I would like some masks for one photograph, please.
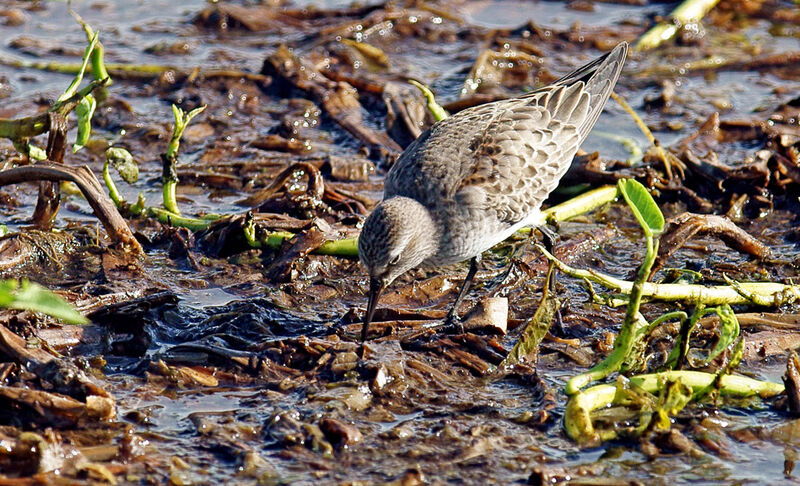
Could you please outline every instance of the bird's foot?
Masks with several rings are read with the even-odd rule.
[[[442,327],[442,332],[448,334],[464,334],[465,330],[460,318],[454,313],[456,312],[452,312],[447,315]]]

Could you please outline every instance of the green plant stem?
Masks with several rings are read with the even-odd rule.
[[[409,83],[415,86],[421,91],[426,99],[428,109],[437,122],[449,117],[449,113],[435,100],[435,96],[429,88],[423,84],[415,80],[411,79]]]
[[[17,68],[26,69],[33,69],[64,74],[76,74],[80,69],[80,64],[74,63],[46,62],[35,61],[7,58],[0,58],[0,65],[4,65]],[[136,74],[149,77],[156,76],[166,71],[182,71],[182,69],[176,66],[163,65],[104,63],[105,70],[117,76],[121,74]]]
[[[167,153],[163,154],[162,159],[162,206],[170,213],[180,216],[180,211],[177,204],[177,186],[179,182],[177,171],[177,149],[180,143],[174,141],[177,135],[178,141],[183,130],[179,130],[177,121],[173,133],[173,141],[171,141]]]
[[[104,46],[99,40],[91,54],[92,75],[96,79],[110,78],[109,74],[105,66],[104,59]],[[95,35],[94,31],[90,25],[84,21],[80,15],[72,9],[70,4],[68,8],[70,13],[73,17],[81,26],[90,42]]]
[[[316,250],[315,253],[325,255],[330,255],[357,258],[358,256],[357,238],[349,238],[347,239],[327,241]]]
[[[560,204],[551,207],[541,212],[548,223],[564,222],[576,216],[587,213],[608,203],[615,201],[619,195],[618,187],[609,185],[588,191],[580,195],[570,199]]]
[[[613,350],[611,354],[587,372],[572,377],[566,384],[566,393],[570,395],[577,393],[582,387],[593,381],[603,378],[629,364],[639,362],[644,333],[652,327],[639,311],[644,287],[648,279],[658,251],[658,241],[653,238],[663,231],[664,221],[663,216],[653,199],[641,184],[632,180],[619,180],[617,186],[619,193],[623,196],[643,230],[646,243],[646,254],[631,288],[629,301],[623,323],[615,341]],[[631,353],[635,349],[640,352]]]
[[[280,231],[271,233],[260,239],[256,234],[256,229],[254,220],[251,213],[248,213],[245,221],[245,225],[243,229],[243,233],[249,246],[253,248],[270,248],[276,250],[282,246],[283,242],[296,236],[296,234],[284,231]]]
[[[343,238],[345,239],[327,241],[311,253],[315,254],[354,258],[358,257],[358,238]],[[255,248],[269,248],[277,250],[282,246],[283,242],[296,236],[296,234],[282,231],[280,232],[273,232],[261,238],[248,238],[248,243]]]
[[[694,304],[703,303],[707,305],[721,305],[754,304],[764,306],[778,306],[800,300],[800,285],[788,285],[770,282],[737,282],[738,291],[732,286],[707,286],[687,284],[659,284],[648,282],[643,285],[643,296],[663,301],[681,301]],[[591,269],[587,270],[576,269],[558,260],[542,247],[538,246],[547,258],[555,262],[558,268],[567,275],[597,283],[615,292],[626,294],[630,294],[633,283],[606,275]]]
[[[85,50],[83,60],[80,69],[76,75],[75,78],[67,89],[61,94],[57,100],[59,102],[63,101],[74,95],[77,88],[83,80],[84,73],[89,62],[92,53],[98,41],[99,35],[99,31],[91,37],[89,44]]]
[[[138,196],[137,202],[134,204],[129,206],[128,211],[133,215],[137,216],[143,214],[146,208],[145,205],[145,199],[144,195],[140,192]]]
[[[654,26],[643,35],[639,39],[633,47],[633,51],[641,51],[653,49],[657,47],[663,42],[673,37],[681,26],[701,20],[720,0],[684,0],[670,15],[667,20],[660,23]]]
[[[105,85],[109,81],[106,79],[103,79],[94,81],[78,92],[66,99],[55,103],[48,111],[34,116],[17,119],[4,119],[0,118],[0,137],[15,140],[21,140],[37,136],[46,132],[49,130],[49,113],[53,112],[65,116],[74,109],[81,99],[95,90]]]
[[[673,347],[663,367],[673,369],[680,369],[682,363],[689,349],[689,343],[691,334],[700,318],[704,317],[707,314],[715,312],[715,308],[707,308],[705,304],[698,303],[690,319],[683,321],[678,333],[674,341]]]
[[[680,311],[673,311],[664,314],[655,319],[652,323],[650,323],[649,327],[646,331],[646,334],[650,334],[655,328],[664,323],[674,319],[678,319],[682,322],[689,317],[686,312]]]
[[[552,224],[566,221],[576,216],[587,213],[608,203],[615,201],[620,194],[616,186],[607,185],[599,188],[588,191],[559,204],[542,211],[542,215],[545,222]],[[533,228],[522,228],[517,232],[521,234],[529,234]]]
[[[565,409],[563,422],[565,431],[569,437],[579,443],[594,443],[607,441],[616,437],[616,432],[612,430],[608,431],[604,430],[598,431],[594,428],[591,417],[591,412],[612,405],[617,394],[617,386],[608,384],[594,386],[571,396]]]
[[[138,79],[150,79],[165,72],[174,72],[178,76],[197,76],[207,78],[217,77],[234,78],[240,78],[259,83],[269,83],[269,78],[265,75],[243,71],[224,69],[217,69],[181,68],[176,66],[162,65],[144,65],[109,63],[103,63],[109,74],[117,78]],[[80,63],[39,62],[0,57],[0,65],[8,66],[23,69],[30,69],[67,74],[76,74],[80,69]]]
[[[711,384],[716,377],[715,374],[697,371],[667,371],[663,372],[635,376],[630,378],[631,384],[651,393],[658,391],[665,382],[674,382],[680,380],[683,384],[690,387],[696,391]],[[722,380],[722,395],[741,398],[756,396],[763,398],[773,397],[783,392],[785,388],[783,384],[773,382],[757,380],[739,375],[726,375]]]
[[[125,199],[121,195],[118,190],[115,183],[112,178],[109,169],[109,163],[107,159],[104,164],[102,173],[103,179],[107,187],[109,192],[109,196],[114,203],[118,208],[122,208],[126,203]]]
[[[569,436],[580,443],[612,439],[617,436],[615,431],[597,432],[593,427],[590,415],[592,411],[607,407],[615,403],[617,395],[617,386],[606,384],[592,387],[571,397],[566,408],[564,418],[564,427]],[[667,371],[660,373],[634,376],[630,378],[630,385],[638,387],[649,393],[657,393],[666,383],[679,381],[692,389],[694,393],[700,393],[717,379],[717,375],[695,371]],[[720,378],[720,391],[722,395],[736,397],[758,396],[762,398],[772,397],[784,392],[784,385],[777,383],[756,380],[742,376],[725,375]]]
[[[107,159],[104,165],[102,175],[109,192],[109,196],[119,210],[127,210],[130,215],[138,216],[144,213],[145,209],[145,198],[143,194],[139,193],[136,204],[130,205],[119,192],[109,170],[109,163]]]
[[[275,250],[280,249],[284,241],[289,240],[297,235],[293,233],[284,231],[272,232],[260,238],[256,236],[254,221],[247,222],[244,228],[244,235],[249,245],[254,248],[269,248]],[[344,257],[358,257],[357,238],[347,238],[345,239],[327,241],[318,247],[313,253],[324,255],[330,255]]]
[[[180,108],[173,104],[172,109],[174,116],[174,123],[173,132],[166,152],[162,157],[163,166],[162,171],[163,199],[163,206],[167,211],[176,215],[180,216],[180,211],[177,204],[176,192],[178,183],[177,168],[177,159],[180,146],[180,142],[183,132],[193,118],[205,110],[206,105],[201,106],[186,113]]]
[[[164,209],[153,207],[147,207],[147,213],[149,216],[154,217],[160,222],[174,226],[187,228],[192,231],[198,231],[206,229],[211,224],[212,220],[201,219],[182,216]]]
[[[567,395],[573,395],[579,392],[581,388],[593,382],[604,378],[614,372],[619,370],[638,338],[642,336],[644,331],[650,327],[649,323],[641,314],[637,312],[630,321],[627,316],[615,340],[613,350],[606,358],[586,372],[576,375],[569,379],[565,387],[565,391]]]
[[[178,184],[177,175],[173,178],[164,178],[162,191],[163,203],[165,210],[173,214],[180,216],[180,211],[177,205],[177,197],[176,193]]]

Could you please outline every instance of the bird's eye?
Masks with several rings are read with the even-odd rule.
[[[394,266],[395,266],[399,263],[400,259],[400,255],[399,254],[397,255],[392,257],[389,261],[389,265]]]

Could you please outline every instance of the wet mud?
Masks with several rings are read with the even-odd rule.
[[[772,399],[709,400],[689,405],[670,417],[667,430],[638,431],[601,444],[578,444],[564,432],[565,382],[609,355],[626,310],[597,303],[582,281],[558,273],[549,287],[560,303],[542,343],[528,360],[503,367],[509,353],[539,309],[549,264],[538,248],[540,234],[518,235],[487,252],[462,309],[466,330],[460,335],[439,330],[468,265],[404,274],[384,294],[363,350],[359,340],[369,281],[351,246],[330,244],[356,237],[364,219],[382,196],[382,179],[401,151],[435,120],[410,78],[429,86],[450,113],[547,84],[622,41],[634,42],[655,21],[668,16],[672,5],[655,2],[469,2],[329,3],[155,2],[130,4],[103,1],[71,5],[99,33],[112,82],[98,102],[87,146],[72,154],[76,118],[67,118],[64,168],[30,164],[8,139],[0,139],[0,213],[9,233],[0,238],[0,277],[32,280],[56,291],[92,321],[87,326],[71,326],[32,311],[2,310],[0,317],[0,484],[81,482],[131,484],[604,484],[775,483],[797,481],[797,383],[798,305],[790,301],[778,306],[734,305],[744,340],[738,373],[779,384],[786,373],[789,393]],[[668,155],[669,168],[626,112],[612,100],[548,206],[594,187],[633,177],[650,189],[669,223],[651,281],[726,284],[726,279],[794,284],[800,274],[800,13],[792,0],[722,2],[699,24],[683,26],[676,39],[652,51],[631,53],[616,89],[643,119]],[[0,119],[18,119],[44,113],[68,85],[86,46],[86,36],[63,4],[11,1],[0,5]],[[553,255],[568,265],[632,280],[645,253],[640,226],[622,201],[558,223]],[[191,224],[135,211],[141,193],[149,207],[161,205],[164,157],[173,129],[172,103],[185,112],[206,105],[184,130],[175,170],[178,207]],[[718,317],[701,318],[685,358],[690,367],[714,373],[732,360],[732,347],[708,364],[702,359],[721,337]],[[140,176],[130,185],[111,172],[125,204],[116,213],[102,178],[106,150],[113,145],[131,152]],[[650,335],[643,372],[662,366],[681,327],[673,322]],[[41,185],[34,175],[60,190],[60,205],[49,229],[35,213]],[[631,431],[639,424],[638,408],[615,407],[595,413],[596,423]],[[641,311],[648,320],[691,304],[644,302]],[[507,299],[508,319],[490,316],[497,299]],[[30,140],[48,148],[47,133]]]

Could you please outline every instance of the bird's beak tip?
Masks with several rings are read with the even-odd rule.
[[[372,320],[377,304],[379,298],[384,288],[384,282],[381,278],[370,277],[370,285],[367,308],[362,329],[362,343],[366,340],[368,327]]]

